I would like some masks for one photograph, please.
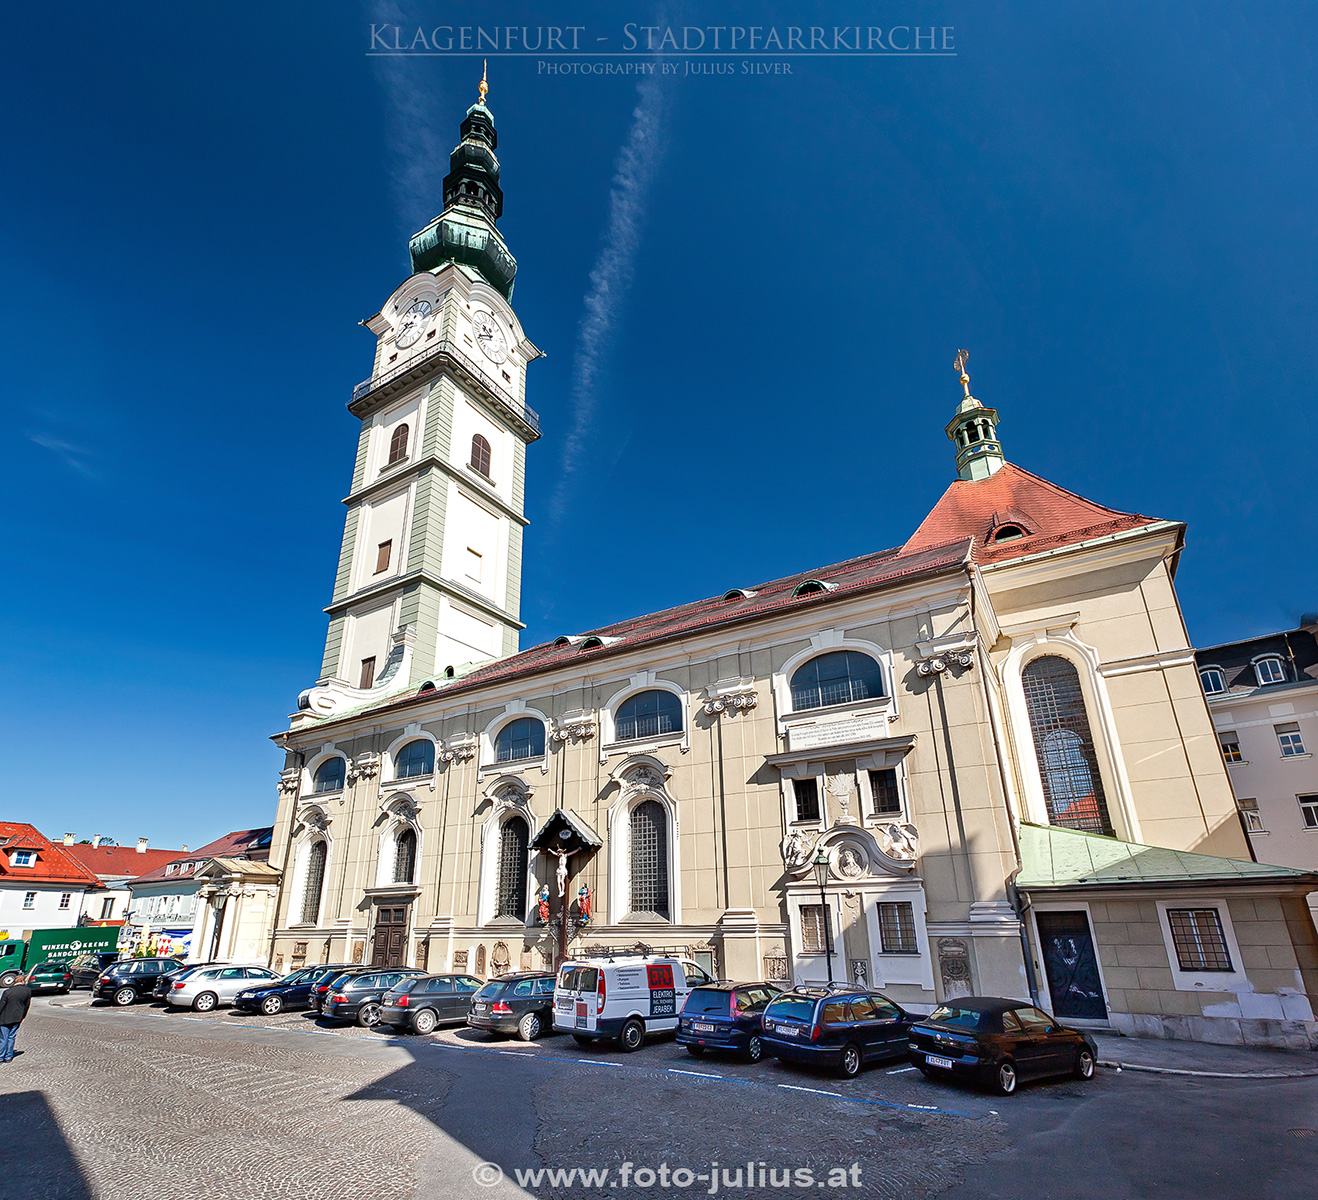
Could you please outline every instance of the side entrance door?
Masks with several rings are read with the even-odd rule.
[[[1087,913],[1083,911],[1035,911],[1047,980],[1055,1014],[1059,1018],[1106,1019],[1107,1015]]]
[[[372,946],[371,966],[379,968],[405,967],[407,935],[407,907],[380,907],[377,911],[377,917]]]

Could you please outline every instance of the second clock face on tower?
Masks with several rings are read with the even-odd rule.
[[[472,316],[472,323],[477,345],[485,356],[495,363],[502,363],[508,358],[508,352],[506,340],[501,330],[491,315],[477,310]]]
[[[406,348],[414,344],[421,336],[426,320],[432,309],[431,302],[424,300],[418,300],[407,309],[400,320],[396,337],[396,345],[401,348]]]

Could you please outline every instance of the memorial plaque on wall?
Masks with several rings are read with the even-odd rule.
[[[789,749],[793,751],[818,747],[865,742],[888,736],[888,717],[882,714],[867,714],[839,718],[802,725],[792,725],[789,730]]]

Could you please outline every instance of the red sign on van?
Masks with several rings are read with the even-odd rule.
[[[653,989],[674,989],[674,982],[672,968],[669,964],[647,965],[648,988]]]

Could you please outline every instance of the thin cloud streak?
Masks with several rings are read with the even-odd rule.
[[[565,441],[561,472],[548,508],[551,526],[562,518],[573,481],[587,445],[598,404],[598,383],[610,348],[620,312],[632,282],[651,187],[663,154],[664,91],[655,76],[641,79],[628,138],[618,156],[609,199],[609,213],[604,245],[591,272],[573,365],[572,388],[572,427]]]
[[[31,442],[52,452],[73,470],[89,478],[97,478],[96,473],[84,460],[92,454],[90,450],[48,435],[39,433],[29,433],[28,437]]]

